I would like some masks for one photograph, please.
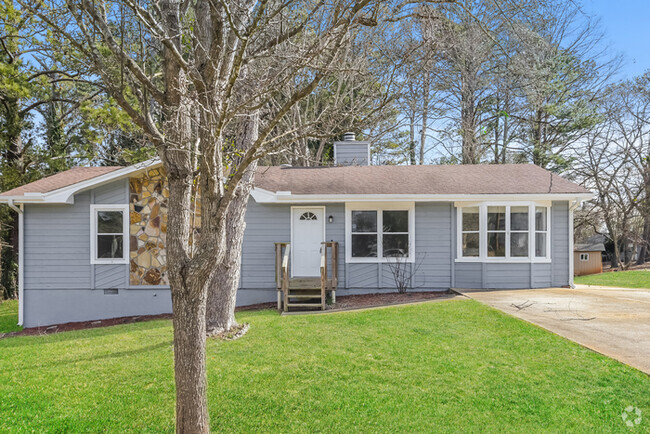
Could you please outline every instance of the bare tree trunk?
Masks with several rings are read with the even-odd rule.
[[[426,138],[428,126],[428,114],[430,95],[430,77],[429,73],[425,73],[424,79],[422,115],[422,127],[420,140],[419,159],[419,164],[422,165],[424,164],[424,159]]]
[[[205,315],[207,292],[206,284],[200,277],[191,272],[185,261],[170,261],[169,271],[173,313],[176,399],[176,433],[209,433],[209,417],[207,409],[207,382],[205,360]],[[180,175],[172,170],[168,177],[170,189],[168,239],[167,244],[171,257],[182,258],[187,255],[185,244],[189,238],[189,215],[192,178],[190,174]]]
[[[411,165],[416,165],[415,138],[415,116],[412,114],[409,119],[410,123],[409,148],[409,161]]]
[[[226,236],[227,249],[224,255],[224,259],[219,264],[209,289],[206,316],[206,330],[208,335],[218,334],[237,326],[234,313],[236,302],[236,297],[240,279],[242,246],[245,227],[245,216],[247,204],[253,184],[257,163],[254,162],[247,168],[227,211]],[[258,139],[259,125],[259,116],[257,112],[248,117],[244,130],[238,137],[238,149],[247,150]]]
[[[319,145],[315,158],[316,164],[320,165],[318,166],[323,166],[323,154],[326,142],[324,139],[320,139],[319,144]]]

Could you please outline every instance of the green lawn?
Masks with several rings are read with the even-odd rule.
[[[237,317],[252,324],[247,336],[234,342],[209,341],[208,352],[210,414],[213,430],[229,432],[288,431],[359,432],[497,431],[628,432],[620,414],[630,404],[641,409],[645,418],[634,432],[650,430],[650,377],[531,325],[470,300],[460,300],[337,314],[281,317],[274,311],[243,312]],[[0,340],[0,431],[74,432],[173,431],[172,331],[168,320],[33,337],[16,337]]]
[[[17,320],[18,300],[6,300],[4,301],[0,300],[0,334],[9,332],[18,331],[22,329],[21,327],[17,325]]]
[[[635,271],[613,272],[608,272],[599,274],[583,276],[576,276],[574,282],[578,284],[593,285],[617,287],[636,288],[650,288],[650,271],[640,270],[633,270]]]

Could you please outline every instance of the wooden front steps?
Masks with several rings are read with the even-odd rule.
[[[299,278],[289,278],[289,285],[286,299],[287,301],[286,306],[287,310],[300,309],[323,309],[325,305],[324,294],[321,290],[321,283],[319,278]]]
[[[278,309],[287,312],[291,310],[326,310],[326,294],[330,294],[334,303],[336,295],[336,289],[338,285],[338,242],[322,242],[320,268],[320,277],[290,277],[290,251],[291,247],[289,243],[275,243],[275,276],[278,298]]]

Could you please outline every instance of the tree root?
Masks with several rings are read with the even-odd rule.
[[[214,338],[227,341],[230,341],[238,339],[246,334],[249,329],[250,325],[249,323],[244,323],[242,324],[238,324],[232,327],[228,330],[224,330],[223,328],[214,328],[207,331],[208,338]]]

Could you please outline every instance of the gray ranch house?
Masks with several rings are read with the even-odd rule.
[[[400,266],[408,287],[418,291],[442,291],[454,288],[536,288],[573,285],[573,211],[592,194],[583,187],[533,165],[370,166],[369,142],[356,141],[350,133],[342,141],[336,142],[334,167],[259,167],[247,213],[237,305],[276,301],[284,309],[313,306],[324,307],[326,296],[395,291],[394,268]],[[127,167],[78,167],[0,194],[0,203],[6,203],[19,213],[19,324],[28,327],[129,316],[171,313],[171,301],[166,262],[167,199],[169,194],[160,161],[152,160]],[[200,236],[200,200],[195,200],[193,237]]]

